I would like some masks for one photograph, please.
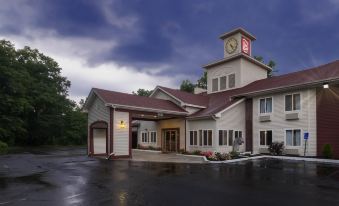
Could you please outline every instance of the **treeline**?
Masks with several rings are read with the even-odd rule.
[[[5,40],[0,40],[0,140],[11,146],[16,145],[53,145],[57,144],[64,145],[77,145],[86,143],[87,131],[87,115],[81,111],[75,102],[68,99],[68,92],[71,82],[61,75],[61,69],[56,61],[34,49],[27,47],[20,49],[15,49],[14,45],[10,42]]]

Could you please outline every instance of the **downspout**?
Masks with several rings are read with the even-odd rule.
[[[116,107],[113,105],[110,106],[113,108],[112,114],[113,112],[112,116],[112,118],[110,114],[110,123],[112,120],[112,124],[110,124],[110,138],[111,136],[111,132],[112,134],[112,140],[111,138],[109,139],[113,141],[111,142],[110,140],[110,145],[113,144],[114,134],[114,121],[115,111]],[[110,151],[110,153],[107,157],[107,158],[105,159],[110,160],[111,157],[114,156],[114,151],[113,153],[114,148],[112,145],[112,151]],[[109,112],[111,113],[111,111]]]

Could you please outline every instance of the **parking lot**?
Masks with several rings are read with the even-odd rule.
[[[8,155],[0,156],[0,205],[285,205],[339,205],[339,166],[335,165],[314,163],[306,163],[298,161],[278,160],[269,159],[255,160],[231,164],[197,164],[152,162],[121,160],[108,161],[110,160],[86,157],[85,149],[73,148],[56,150],[31,151]]]

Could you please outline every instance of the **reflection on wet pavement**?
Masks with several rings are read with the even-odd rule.
[[[102,159],[89,158],[85,154],[85,150],[79,150],[71,151],[36,152],[20,153],[0,157],[0,205],[226,205],[270,205],[289,205],[293,204],[310,205],[339,205],[339,166],[335,165],[310,163],[271,159],[265,159],[242,162],[231,164],[184,164],[118,161],[109,161]]]

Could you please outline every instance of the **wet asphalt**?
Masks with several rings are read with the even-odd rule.
[[[87,157],[84,149],[79,148],[73,149],[65,149],[22,152],[15,154],[0,156],[0,205],[129,205],[231,205],[300,205],[339,205],[339,165],[334,165],[298,162],[294,161],[264,159],[231,164],[199,164],[135,162],[123,160],[111,161]]]

